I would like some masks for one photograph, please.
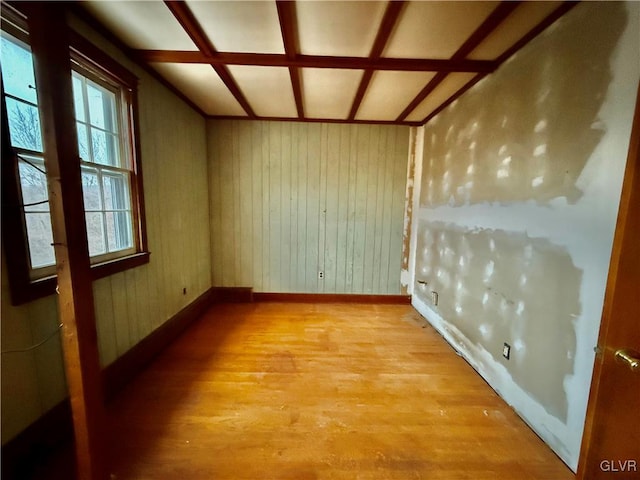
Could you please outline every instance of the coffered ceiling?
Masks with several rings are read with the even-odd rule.
[[[415,125],[424,123],[483,77],[491,73],[520,48],[570,9],[575,2],[550,1],[514,2],[484,1],[191,1],[82,1],[82,8],[117,38],[136,59],[149,65],[204,115],[221,118],[394,123]]]

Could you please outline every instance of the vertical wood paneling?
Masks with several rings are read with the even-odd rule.
[[[102,365],[106,365],[115,360],[118,356],[118,350],[116,340],[116,332],[114,320],[113,302],[111,284],[111,277],[98,280],[93,286],[94,294],[95,311],[98,335],[103,340],[100,345],[100,360]]]
[[[39,399],[42,411],[48,411],[66,396],[66,387],[62,348],[59,340],[60,336],[54,334],[50,341],[46,342],[32,352],[35,360],[39,390]],[[57,297],[53,296],[28,303],[28,320],[31,324],[32,336],[35,343],[49,337],[58,330]]]
[[[335,242],[336,246],[335,257],[335,279],[333,292],[341,292],[343,293],[347,291],[347,277],[346,273],[347,253],[347,240],[349,205],[349,161],[350,147],[349,142],[351,129],[339,128],[340,141],[338,150],[337,171],[329,177],[335,182],[335,190],[330,191],[337,191],[335,209],[336,207],[336,223]]]
[[[269,159],[270,145],[269,124],[260,124],[261,144],[262,182],[262,213],[262,235],[260,236],[262,243],[262,285],[263,291],[269,291],[271,283],[271,268],[270,263],[271,241],[269,234],[271,222],[270,209],[270,168]],[[228,157],[222,157],[219,161],[226,162]],[[226,254],[233,254],[231,251]],[[224,255],[224,252],[219,253]]]
[[[318,229],[317,272],[322,271],[324,275],[323,279],[318,278],[318,291],[324,293],[327,279],[327,266],[325,262],[325,257],[326,251],[325,247],[326,233],[327,204],[326,195],[327,174],[328,150],[329,146],[327,141],[329,125],[325,124],[320,124],[320,146],[318,194],[318,220],[317,229]]]
[[[214,286],[252,286],[255,291],[282,292],[399,294],[404,199],[409,132],[407,127],[306,123],[223,121],[208,121],[210,210],[212,263]],[[224,275],[218,275],[215,270],[220,263]],[[324,280],[317,278],[320,270],[324,271]]]
[[[278,289],[282,291],[290,291],[291,287],[290,275],[291,259],[291,172],[291,146],[292,142],[291,133],[291,123],[280,123],[281,129],[281,146],[280,163],[281,165],[279,178],[280,184],[280,196],[279,200],[280,204],[280,251],[278,255],[281,261],[279,262],[280,272],[280,282]]]
[[[131,345],[130,341],[129,320],[126,302],[126,285],[124,281],[124,273],[119,273],[110,277],[113,295],[112,297],[113,309],[113,317],[115,329],[115,338],[118,357],[126,352]]]
[[[297,187],[298,191],[298,207],[297,212],[298,226],[296,239],[297,247],[298,266],[295,284],[295,291],[300,292],[306,291],[307,255],[306,249],[307,243],[307,228],[306,217],[308,197],[307,195],[308,179],[308,124],[298,124],[298,135],[296,141],[298,145],[298,156],[296,160],[298,167]]]
[[[229,185],[231,189],[232,194],[229,199],[229,211],[235,221],[232,223],[233,237],[233,245],[242,244],[242,220],[241,216],[242,198],[240,187],[240,175],[241,162],[240,138],[242,126],[237,122],[233,122],[232,127],[231,146],[233,158],[236,158],[240,160],[231,163],[232,180]],[[241,284],[242,272],[242,260],[246,253],[243,248],[237,249],[238,254],[233,256],[233,273],[231,277],[233,284]]]
[[[356,200],[354,224],[353,280],[352,292],[364,292],[364,263],[365,259],[367,207],[368,202],[367,195],[367,182],[369,174],[369,143],[370,127],[366,126],[358,130],[358,137],[356,155],[357,168],[355,185],[356,195]]]
[[[348,215],[346,247],[345,274],[345,293],[355,293],[353,276],[354,270],[355,234],[356,226],[355,221],[356,217],[357,193],[357,175],[358,167],[357,163],[358,141],[358,128],[355,126],[350,126],[349,130],[350,134],[349,155],[348,159],[349,165],[348,200]]]
[[[94,284],[97,330],[102,365],[111,363],[211,286],[213,277],[220,285],[222,258],[211,259],[210,250],[215,243],[219,252],[227,230],[221,228],[224,196],[220,195],[222,171],[229,162],[208,162],[206,123],[204,119],[97,34],[76,19],[71,18],[74,28],[139,77],[139,134],[142,160],[148,241],[151,254],[149,264],[99,280]],[[2,355],[2,443],[7,442],[65,396],[66,392],[59,338],[54,337],[44,345],[26,353]],[[52,296],[20,307],[11,306],[3,277],[2,302],[2,348],[26,348],[40,341],[57,326],[56,298]],[[215,131],[210,142],[211,147],[222,148],[224,144]],[[22,324],[27,332],[34,332],[30,339],[22,338],[22,330],[6,327]],[[216,212],[219,221],[210,223],[210,210]],[[236,268],[233,264],[229,269],[230,275],[235,275]],[[233,284],[236,280],[233,276],[228,283]]]
[[[263,216],[262,201],[262,177],[261,173],[262,165],[262,145],[261,124],[250,122],[251,159],[251,172],[252,190],[251,194],[252,216],[252,235],[250,241],[253,253],[252,258],[252,275],[251,280],[254,288],[262,288],[263,282],[263,266],[262,262],[263,250],[262,242],[254,241],[262,230],[262,220]],[[218,162],[223,161],[218,158]],[[212,230],[212,240],[214,235]],[[219,284],[214,282],[214,286]],[[217,255],[212,257],[214,260]],[[211,222],[212,227],[213,229],[213,222]]]
[[[400,292],[400,277],[397,273],[401,268],[402,251],[403,219],[399,224],[399,228],[394,228],[390,230],[390,244],[394,246],[399,246],[391,249],[389,257],[389,273],[387,281],[387,291],[391,290]],[[394,163],[394,178],[392,194],[393,215],[404,209],[404,194],[406,186],[407,169],[405,165]],[[398,156],[402,155],[406,158],[408,157],[409,135],[399,135],[395,132],[395,141],[391,146]]]
[[[236,214],[235,210],[236,206],[234,191],[234,162],[221,162],[221,167],[222,175],[226,180],[220,184],[222,204],[222,213],[223,225],[228,225],[228,228],[223,228],[223,239],[222,243],[224,246],[235,245],[236,239],[236,225],[234,221]],[[224,285],[231,285],[236,284],[236,256],[227,255],[223,257],[223,267],[222,272]],[[234,129],[235,125],[231,123],[228,128],[224,131],[222,140],[222,150],[223,158],[233,158],[234,148]]]
[[[282,288],[281,281],[281,266],[282,262],[281,253],[281,237],[282,222],[281,191],[282,187],[280,178],[282,166],[281,162],[282,154],[282,124],[278,122],[269,124],[270,136],[270,147],[268,161],[270,174],[269,179],[269,188],[271,193],[269,197],[270,239],[269,266],[271,273],[269,289],[278,291]]]
[[[222,146],[221,135],[223,128],[212,131],[208,137],[208,150],[210,159],[209,164],[209,193],[211,214],[216,216],[210,221],[211,235],[211,248],[217,251],[222,251],[222,200],[221,185],[222,179],[221,164],[220,160],[222,156],[221,150]],[[212,274],[211,275],[212,284],[218,285],[222,285],[223,255],[212,256],[211,263]]]
[[[337,257],[339,248],[337,241],[339,222],[338,210],[340,197],[340,190],[339,185],[340,181],[339,172],[340,167],[341,127],[336,124],[327,124],[327,135],[325,139],[327,155],[324,177],[324,222],[324,246],[320,248],[324,253],[324,271],[325,275],[323,292],[330,293],[336,293],[337,277]]]
[[[307,180],[307,208],[306,217],[307,231],[306,254],[306,291],[317,292],[321,291],[318,277],[319,261],[319,253],[318,249],[319,241],[319,231],[320,191],[319,193],[320,183],[321,143],[321,133],[322,125],[318,124],[312,124],[308,126],[309,132],[309,140],[307,146],[307,157],[308,161]]]
[[[289,291],[295,292],[298,291],[297,285],[298,259],[297,239],[298,225],[298,205],[300,198],[300,193],[298,189],[299,153],[299,144],[298,140],[300,136],[298,131],[300,123],[291,123],[290,140],[291,149],[290,166],[290,196],[291,202],[289,214],[290,228],[290,248],[289,252],[290,258],[290,263],[288,275],[289,283]]]
[[[238,194],[239,204],[240,236],[239,241],[241,245],[240,266],[240,272],[239,283],[242,285],[251,285],[253,273],[252,271],[253,259],[252,240],[251,242],[253,228],[252,221],[252,169],[251,156],[252,150],[251,125],[246,122],[239,122],[239,139],[243,139],[239,143],[238,147],[240,152],[237,172],[239,184]]]

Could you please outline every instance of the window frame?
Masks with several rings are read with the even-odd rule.
[[[138,78],[118,62],[73,30],[69,29],[70,58],[73,71],[78,65],[80,74],[88,73],[111,84],[117,84],[122,96],[122,108],[118,109],[119,119],[122,124],[122,132],[127,138],[122,138],[122,146],[128,150],[132,220],[133,248],[124,255],[113,259],[111,255],[91,257],[91,271],[93,280],[101,278],[148,263],[150,255],[148,250],[139,134],[138,101]],[[11,146],[4,93],[1,100],[1,125],[2,211],[2,238],[12,304],[19,305],[56,293],[57,275],[52,275],[32,280],[25,218],[22,212],[20,182],[17,153]],[[3,30],[29,45],[25,18],[10,8],[3,11]],[[31,51],[36,59],[38,52]],[[73,72],[69,71],[69,83]]]

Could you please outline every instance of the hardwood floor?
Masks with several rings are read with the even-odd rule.
[[[554,480],[571,479],[575,476],[524,423],[410,306],[400,305],[258,303],[215,306],[167,350],[110,405],[108,411],[112,442],[112,479],[214,479],[447,479],[483,479]]]

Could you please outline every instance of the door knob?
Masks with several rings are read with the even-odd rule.
[[[615,358],[619,363],[626,364],[632,371],[636,372],[640,372],[640,355],[639,353],[629,349],[621,349],[615,352]]]

